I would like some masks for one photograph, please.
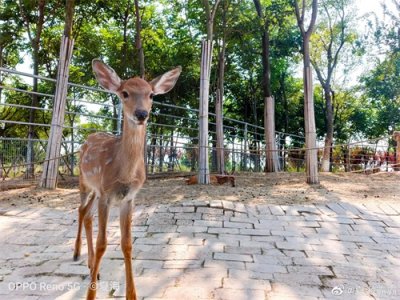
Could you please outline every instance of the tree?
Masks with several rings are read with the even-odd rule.
[[[295,12],[303,43],[302,46],[304,71],[303,75],[304,83],[304,110],[305,128],[306,146],[307,150],[306,161],[306,167],[307,183],[311,184],[315,184],[319,183],[318,174],[318,165],[316,143],[316,138],[315,117],[314,110],[313,89],[312,74],[310,58],[310,38],[315,26],[317,16],[318,4],[318,0],[312,0],[312,5],[311,20],[307,29],[304,26],[306,11],[306,1],[302,0],[301,11],[297,0],[294,0],[294,4]]]
[[[275,172],[280,170],[279,165],[275,133],[275,101],[272,95],[271,84],[271,75],[270,52],[270,43],[271,17],[268,12],[264,13],[264,11],[259,0],[253,0],[257,13],[259,20],[260,18],[262,37],[261,41],[262,51],[263,79],[264,109],[264,131],[266,147],[266,158],[265,171],[270,172]]]
[[[211,6],[208,0],[203,0],[206,16],[206,22],[207,34],[206,39],[202,44],[202,57],[201,64],[200,87],[200,98],[199,121],[199,169],[198,180],[200,184],[209,184],[208,147],[208,112],[210,72],[212,61],[212,52],[213,34],[214,20],[218,6],[222,0],[216,0],[215,4]]]
[[[325,101],[325,121],[326,127],[325,144],[322,161],[322,171],[327,172],[331,171],[330,163],[334,133],[334,97],[334,93],[332,87],[333,76],[346,43],[350,44],[354,39],[355,35],[350,26],[352,12],[347,9],[353,0],[341,0],[337,1],[327,0],[323,0],[321,4],[321,14],[325,18],[321,18],[316,30],[316,34],[313,35],[312,40],[314,46],[311,56],[311,62],[316,72],[319,81],[322,87]]]
[[[224,144],[223,121],[223,112],[224,90],[225,65],[227,30],[227,13],[229,8],[230,0],[222,0],[222,13],[221,20],[222,18],[221,40],[221,44],[218,48],[218,63],[217,67],[218,73],[216,94],[215,101],[216,128],[216,142],[217,164],[217,170],[219,174],[225,174],[225,159]]]
[[[4,3],[4,7],[0,11],[0,20],[7,20],[7,22],[0,22],[0,67],[14,67],[19,61],[19,56],[18,45],[17,41],[20,39],[22,32],[22,24],[16,20],[15,13],[17,6],[14,0],[8,3]],[[0,85],[2,85],[4,77],[0,72]],[[1,99],[3,87],[0,87],[0,99]]]
[[[19,5],[20,11],[32,49],[33,72],[34,76],[39,74],[39,55],[41,36],[45,21],[45,10],[46,0],[40,0],[29,2],[19,0]],[[29,120],[27,155],[27,165],[26,176],[29,178],[33,177],[34,169],[33,159],[34,155],[33,148],[33,143],[32,141],[35,137],[35,127],[33,124],[35,119],[36,107],[38,107],[39,102],[37,94],[38,88],[38,80],[35,76],[33,79],[33,92]],[[32,13],[34,7],[37,7],[37,15],[30,14]]]
[[[382,45],[380,55],[377,59],[373,69],[362,77],[361,81],[366,92],[364,100],[368,109],[369,114],[368,116],[370,125],[363,130],[367,136],[376,137],[383,135],[392,135],[394,130],[399,130],[400,116],[399,118],[400,102],[400,32],[399,28],[400,22],[400,1],[396,0],[390,2],[386,2],[383,6],[384,13],[387,18],[380,22],[376,22],[373,34],[373,44]]]

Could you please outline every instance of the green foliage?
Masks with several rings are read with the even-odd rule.
[[[169,94],[155,97],[155,101],[198,109],[200,66],[200,42],[206,32],[205,16],[202,1],[187,0],[155,1],[144,0],[139,2],[142,21],[142,36],[145,59],[146,79],[151,79],[178,65],[182,66],[183,72],[175,88]],[[399,128],[400,120],[399,114],[400,64],[397,15],[387,9],[386,13],[391,22],[385,24],[377,22],[373,24],[375,41],[386,44],[387,52],[377,62],[373,70],[364,74],[361,87],[346,90],[338,80],[332,86],[335,93],[334,110],[334,131],[336,141],[345,141],[356,135],[377,136]],[[133,1],[78,0],[76,4],[73,34],[75,41],[72,63],[70,67],[70,81],[98,87],[90,68],[92,59],[100,57],[112,66],[123,79],[139,74],[139,65],[135,43],[135,21]],[[265,23],[257,15],[253,1],[224,0],[227,14],[224,116],[263,126],[263,106],[261,46],[261,30]],[[260,1],[270,25],[271,87],[276,104],[276,130],[304,136],[303,88],[298,69],[301,49],[301,40],[290,0]],[[28,36],[35,38],[38,18],[37,0],[3,0],[0,4],[0,65],[13,68],[26,57],[33,55],[32,44]],[[329,37],[334,36],[334,46],[337,47],[342,29],[346,28],[345,42],[348,47],[344,53],[343,62],[355,62],[354,57],[365,54],[368,47],[356,32],[354,14],[347,14],[343,21],[337,21],[343,5],[353,1],[347,0],[323,0],[321,4],[316,33],[312,38],[313,57],[321,68],[327,67],[326,47]],[[56,78],[61,34],[63,33],[65,0],[46,0],[45,17],[38,58],[40,75]],[[68,102],[66,125],[72,127],[78,124],[86,128],[114,131],[117,123],[104,117],[116,117],[117,100],[112,98],[113,107],[85,108],[80,103]],[[172,129],[189,136],[196,142],[196,113],[155,105],[150,122],[171,125],[161,130],[150,126],[151,134],[168,135]],[[318,134],[321,138],[325,133],[325,110],[321,87],[315,86],[315,105]],[[14,107],[0,106],[0,119],[28,122],[30,110]],[[30,106],[32,99],[25,94],[0,89],[1,102]],[[93,94],[77,89],[69,90],[69,98],[92,100],[99,103],[111,102],[106,94]],[[40,97],[40,110],[35,117],[36,123],[50,123],[52,102],[50,98]],[[215,40],[213,61],[215,65],[222,37],[221,5],[217,12],[214,31]],[[27,137],[27,127],[8,124],[0,128],[0,136]],[[1,75],[0,83],[23,89],[31,88],[15,78]],[[217,74],[214,64],[211,76],[211,95],[210,111],[213,111]],[[54,84],[40,81],[39,88],[41,93],[54,94]],[[49,127],[38,129],[38,137],[47,138]],[[82,142],[86,137],[87,131],[74,132]],[[78,117],[78,113],[100,116],[104,118]],[[72,129],[66,129],[63,134],[67,138],[71,136]],[[322,5],[326,6],[332,19],[328,18]],[[174,120],[165,116],[172,113],[178,117]],[[351,66],[347,65],[342,68],[347,72]],[[224,134],[238,134],[232,130]]]
[[[362,83],[365,90],[364,98],[366,114],[368,119],[368,124],[366,134],[375,137],[386,134],[392,134],[393,130],[400,130],[400,46],[400,37],[398,33],[398,28],[400,21],[398,14],[400,10],[400,6],[394,6],[395,10],[390,10],[384,5],[385,20],[376,21],[373,42],[383,44],[384,55],[378,58],[372,71],[365,74],[362,79]]]

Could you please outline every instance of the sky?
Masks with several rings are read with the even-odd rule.
[[[376,12],[378,13],[382,11],[380,2],[391,2],[391,0],[355,0],[358,11],[358,14],[361,16],[367,13],[372,12]]]

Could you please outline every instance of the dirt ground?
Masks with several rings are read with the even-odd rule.
[[[228,184],[221,186],[211,185],[207,186],[195,185],[186,185],[185,178],[151,179],[147,181],[135,200],[136,205],[145,205],[164,204],[192,200],[219,200],[240,201],[245,204],[257,204],[261,203],[272,204],[294,204],[315,203],[323,201],[343,201],[352,203],[379,202],[384,202],[388,203],[397,201],[400,194],[400,171],[390,173],[378,173],[369,175],[361,174],[320,174],[320,184],[311,186],[306,183],[304,173],[248,174],[236,174],[236,187],[232,187]],[[60,181],[60,188],[52,191],[41,189],[34,186],[8,190],[0,192],[0,209],[8,209],[15,207],[28,206],[32,207],[39,206],[45,206],[63,209],[73,209],[79,207],[79,192],[77,188],[77,182],[76,177],[73,181]]]

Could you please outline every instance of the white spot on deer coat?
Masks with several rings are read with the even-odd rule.
[[[92,171],[93,173],[94,174],[99,174],[101,172],[101,168],[99,165],[98,167],[94,167]]]

